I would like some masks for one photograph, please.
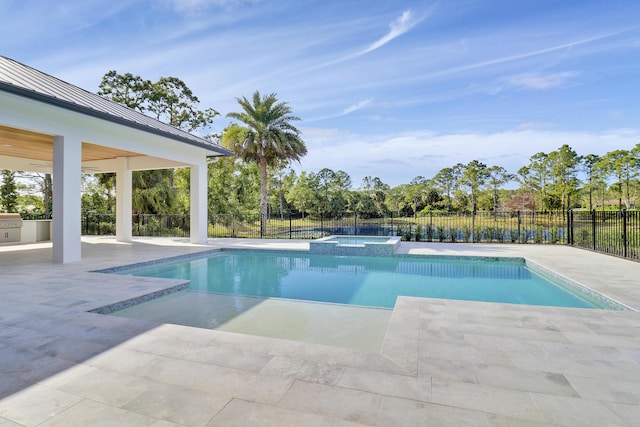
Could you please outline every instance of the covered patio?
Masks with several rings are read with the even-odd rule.
[[[132,235],[132,171],[182,167],[190,167],[190,242],[204,244],[207,240],[207,157],[233,155],[230,151],[210,141],[173,127],[8,58],[0,56],[0,169],[8,169],[52,174],[53,186],[52,260],[58,263],[75,262],[81,260],[81,174],[114,172],[116,176],[116,237],[119,242],[130,242]]]

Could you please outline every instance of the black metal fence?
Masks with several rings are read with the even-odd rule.
[[[424,216],[369,218],[361,218],[357,214],[347,213],[337,218],[291,216],[272,218],[262,227],[259,216],[243,217],[228,215],[217,215],[210,218],[209,233],[210,237],[238,237],[261,238],[313,239],[329,235],[349,235],[402,236],[404,240],[420,241],[459,242],[566,243],[566,216],[560,212],[543,213],[531,212],[479,212],[475,214],[434,212]]]
[[[640,211],[633,210],[605,211],[571,210],[568,215],[569,233],[568,243],[575,246],[634,260],[640,260]]]
[[[355,235],[402,236],[404,240],[435,242],[555,243],[567,243],[566,216],[561,212],[479,212],[475,214],[435,212],[424,216],[411,216],[372,218],[362,218],[356,214],[348,213],[332,218],[295,215],[271,218],[263,225],[258,215],[215,215],[209,218],[208,235],[214,237],[265,238],[276,239],[314,239],[329,235]],[[134,214],[132,218],[132,232],[134,236],[152,236],[185,237],[189,235],[189,215],[164,215]],[[86,235],[115,235],[115,215],[89,213],[82,216],[82,232]]]
[[[258,215],[214,215],[209,218],[208,237],[266,238],[273,239],[314,239],[329,235],[351,235],[402,236],[404,240],[432,242],[450,242],[567,244],[629,259],[640,260],[640,211],[597,211],[572,210],[551,212],[497,212],[453,213],[434,212],[423,216],[393,216],[378,218],[362,218],[358,214],[348,213],[333,218],[295,215],[271,218],[263,225]],[[189,237],[189,216],[185,214],[162,215],[134,214],[132,218],[132,232],[134,236]],[[85,214],[82,218],[82,232],[86,235],[115,235],[115,215]]]
[[[189,215],[183,214],[134,214],[132,217],[132,235],[137,236],[185,237],[190,235],[190,220]],[[82,234],[87,235],[115,235],[116,222],[115,215],[111,214],[97,214],[90,213],[82,215]]]

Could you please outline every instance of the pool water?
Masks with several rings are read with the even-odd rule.
[[[372,307],[393,308],[399,295],[420,297],[583,308],[608,308],[597,300],[572,288],[553,283],[526,267],[524,260],[491,260],[471,258],[419,257],[406,256],[376,257],[357,256],[341,257],[314,254],[264,251],[221,251],[209,256],[180,262],[157,264],[118,273],[143,276],[186,279],[190,281],[189,290],[212,293],[269,298],[279,298]]]
[[[348,237],[342,236],[337,236],[329,240],[332,241],[337,241],[341,245],[347,244],[348,245],[362,245],[366,243],[381,243],[389,241],[389,237],[356,237],[352,236]]]

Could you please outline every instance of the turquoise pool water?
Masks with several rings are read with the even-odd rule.
[[[327,241],[336,241],[340,244],[355,245],[362,245],[365,243],[383,243],[389,241],[390,237],[353,237],[337,236]]]
[[[157,264],[132,270],[123,270],[118,273],[143,276],[188,279],[190,290],[234,295],[281,298],[376,307],[393,308],[398,295],[422,297],[581,308],[608,308],[597,300],[572,288],[555,284],[527,268],[523,260],[496,260],[399,256],[387,257],[341,257],[300,253],[261,251],[222,251],[206,257],[177,262]]]

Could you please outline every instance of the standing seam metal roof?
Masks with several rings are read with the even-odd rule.
[[[165,137],[218,153],[211,156],[225,156],[234,155],[231,151],[217,144],[167,124],[122,105],[85,90],[4,56],[0,56],[0,90],[105,120]]]

